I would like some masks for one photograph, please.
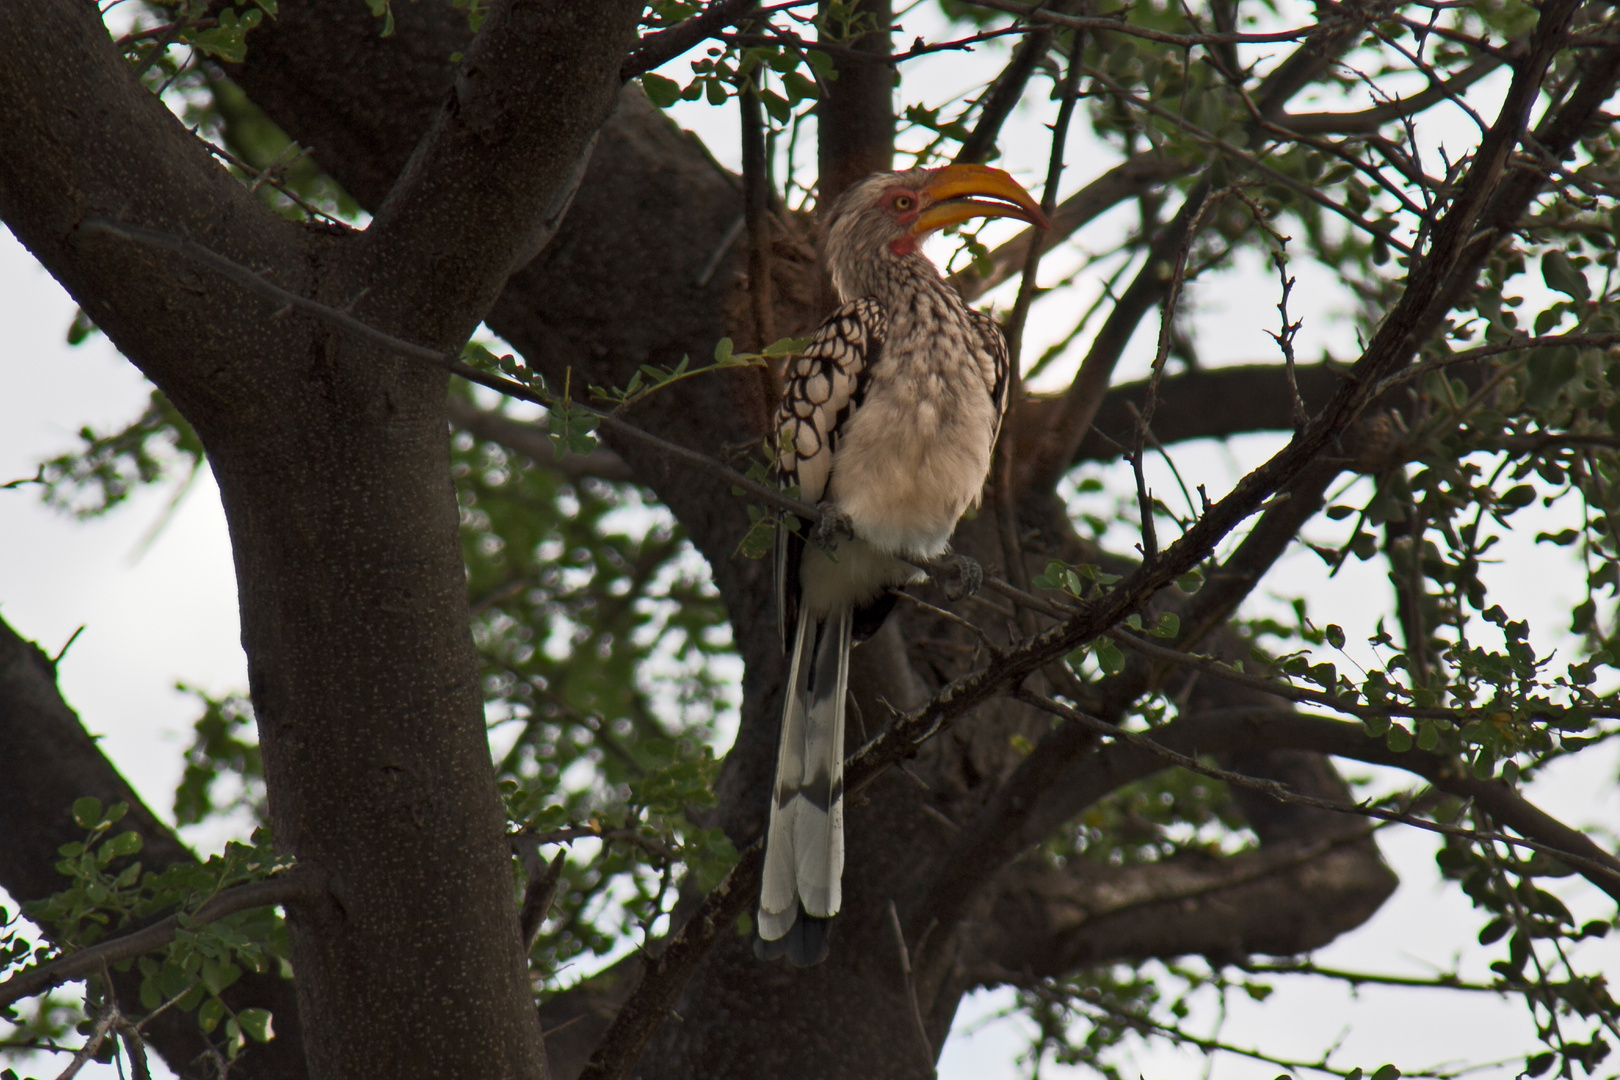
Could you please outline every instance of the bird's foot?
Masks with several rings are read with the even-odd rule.
[[[957,601],[976,594],[982,586],[984,579],[984,572],[981,565],[973,558],[960,554],[952,554],[938,562],[932,574],[935,581],[944,591],[948,599]]]
[[[824,549],[835,548],[839,540],[854,537],[851,518],[831,501],[823,501],[816,506],[820,516],[811,534],[811,539],[815,544]]]

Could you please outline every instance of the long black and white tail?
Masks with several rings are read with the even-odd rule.
[[[766,951],[803,966],[817,962],[826,956],[825,920],[836,914],[841,906],[841,878],[844,860],[843,819],[843,765],[845,710],[854,611],[844,606],[818,621],[800,610],[793,646],[770,815],[761,892],[759,932],[763,941],[783,943]]]

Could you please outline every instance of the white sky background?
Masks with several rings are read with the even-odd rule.
[[[171,490],[145,489],[103,520],[80,524],[46,509],[28,487],[0,494],[0,616],[52,653],[85,625],[59,669],[64,694],[146,802],[166,817],[197,703],[172,688],[179,680],[217,694],[245,688],[232,565],[221,508],[210,476],[203,475],[149,547],[142,544],[165,511]],[[1355,997],[1334,983],[1302,978],[1270,980],[1278,991],[1264,1006],[1234,997],[1220,1035],[1224,1042],[1310,1060],[1338,1041],[1333,1065],[1426,1067],[1444,1062],[1516,1060],[1482,1075],[1512,1076],[1535,1038],[1522,1004],[1483,995],[1366,987]],[[72,447],[78,427],[116,428],[138,415],[148,386],[100,335],[73,349],[63,339],[75,305],[8,233],[0,236],[0,482],[32,474],[39,460]],[[1460,892],[1437,879],[1431,836],[1387,828],[1379,842],[1403,884],[1373,920],[1316,955],[1323,966],[1414,975],[1460,966],[1464,977],[1485,978],[1500,949],[1473,944],[1480,921]],[[1190,292],[1192,328],[1206,363],[1269,360],[1276,350],[1264,329],[1276,327],[1276,281],[1270,268],[1252,260]],[[1538,652],[1564,645],[1568,610],[1582,595],[1574,563],[1530,541],[1548,523],[1524,512],[1518,532],[1501,545],[1493,598],[1536,627]],[[1308,594],[1314,615],[1343,623],[1354,645],[1391,605],[1381,563],[1352,564],[1328,582],[1315,555],[1302,551],[1286,558],[1248,610],[1286,610],[1282,597]],[[1023,1021],[990,1018],[1010,1002],[1010,994],[988,992],[965,1001],[939,1071],[948,1080],[1020,1075],[1014,1059],[1026,1046]],[[1614,746],[1556,766],[1530,792],[1532,800],[1569,823],[1620,829]],[[1295,261],[1294,317],[1304,316],[1300,357],[1355,355],[1347,301],[1324,269]],[[1177,447],[1175,458],[1189,485],[1205,482],[1214,498],[1281,444],[1280,436]],[[933,104],[1000,68],[1000,48],[924,58],[908,67],[903,102]],[[1001,164],[1037,191],[1045,170],[1052,105],[1032,94],[1005,129]],[[672,111],[730,168],[738,165],[735,111],[685,104]],[[1113,163],[1115,156],[1091,138],[1082,113],[1077,114],[1061,193],[1067,195]],[[1038,304],[1031,321],[1031,355],[1063,334],[1097,288],[1082,283],[1079,294]],[[1202,1055],[1159,1048],[1142,1052],[1133,1067],[1150,1080],[1196,1080],[1209,1068]],[[1609,917],[1614,905],[1578,879],[1555,884],[1579,918]],[[1277,1067],[1219,1054],[1209,1074],[1221,1080],[1272,1080]],[[1120,378],[1141,377],[1150,360],[1158,319],[1149,316],[1120,366]],[[1117,213],[1083,230],[1074,241],[1084,250],[1108,250],[1129,222]],[[1583,968],[1620,972],[1620,942],[1583,945]],[[1155,461],[1149,481],[1173,506],[1180,498],[1167,472]],[[1043,282],[1067,271],[1078,256],[1055,252],[1044,265]],[[1204,1001],[1190,1027],[1207,1035],[1218,1020],[1213,1001]],[[217,827],[187,836],[202,848],[217,848],[226,835]],[[908,15],[902,41],[933,33],[918,15]],[[1470,96],[1486,103],[1501,89],[1487,81]],[[90,1067],[80,1075],[111,1078],[113,1069]],[[1349,762],[1351,776],[1372,776],[1375,770]],[[1011,285],[995,295],[1000,307],[1011,305]],[[1043,1075],[1081,1075],[1048,1063]],[[1401,780],[1381,776],[1379,791]]]

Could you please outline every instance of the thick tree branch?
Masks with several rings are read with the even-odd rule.
[[[757,5],[760,0],[714,0],[702,12],[673,26],[642,37],[634,50],[624,60],[619,70],[620,81],[626,81],[672,60],[728,27]]]
[[[1013,865],[998,880],[992,917],[976,955],[965,961],[981,986],[1061,975],[1110,961],[1202,955],[1217,963],[1257,954],[1296,955],[1324,945],[1366,921],[1396,887],[1393,876],[1378,858],[1364,828],[1335,837],[1276,845],[1222,857],[1193,850],[1153,863],[1117,868],[1076,861],[1062,870],[1033,861]]]
[[[618,104],[618,67],[633,39],[641,4],[626,0],[609,3],[579,1],[546,5],[507,3],[492,6],[454,81],[449,98],[352,254],[351,274],[368,288],[354,308],[367,321],[446,348],[463,342],[500,293],[510,273],[529,262],[553,238],[583,176],[598,130]]]
[[[198,293],[193,280],[137,248],[117,250],[86,240],[76,228],[86,218],[107,214],[183,236],[203,236],[245,263],[274,270],[299,288],[308,282],[314,250],[329,250],[337,241],[311,233],[273,213],[223,169],[165,105],[141,86],[113,48],[95,8],[68,0],[0,8],[0,31],[15,45],[13,61],[0,69],[0,140],[0,217],[96,322],[179,404],[200,414],[244,376],[239,369],[220,375],[213,358],[242,349],[242,338],[259,330],[228,298]],[[62,143],[71,132],[71,151]]]
[[[1508,60],[1508,56],[1488,56],[1474,62],[1440,85],[1432,86],[1406,97],[1364,110],[1350,113],[1324,112],[1279,115],[1269,121],[1277,127],[1299,135],[1340,134],[1369,134],[1377,131],[1386,124],[1421,112],[1463,91],[1495,70]]]
[[[1027,33],[1018,44],[1010,61],[982,96],[978,119],[973,130],[962,144],[955,159],[956,163],[979,164],[989,160],[996,154],[996,142],[1002,126],[1016,104],[1023,98],[1025,87],[1036,66],[1046,55],[1050,47],[1054,31],[1049,24]]]
[[[1465,773],[1450,756],[1413,749],[1405,752],[1390,751],[1382,740],[1369,737],[1361,724],[1273,709],[1220,709],[1179,719],[1154,730],[1151,738],[1141,737],[1111,743],[1071,765],[1008,842],[1010,851],[1020,851],[1110,792],[1174,764],[1183,764],[1201,755],[1290,748],[1389,766],[1413,773],[1443,791],[1472,800],[1501,825],[1517,832],[1523,841],[1494,837],[1565,858],[1599,888],[1620,900],[1620,860],[1584,835],[1533,806],[1503,780],[1479,780]],[[1341,813],[1403,821],[1411,816],[1346,801],[1334,806],[1317,806]],[[1481,838],[1477,830],[1408,820],[1430,830]],[[1281,797],[1304,799],[1310,806],[1323,801],[1281,790]]]

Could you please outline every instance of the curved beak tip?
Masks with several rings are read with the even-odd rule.
[[[951,165],[935,171],[934,177],[923,190],[931,204],[919,216],[911,231],[918,236],[977,217],[1014,217],[1043,229],[1049,228],[1049,223],[1041,208],[1024,188],[1005,171],[981,165]]]

